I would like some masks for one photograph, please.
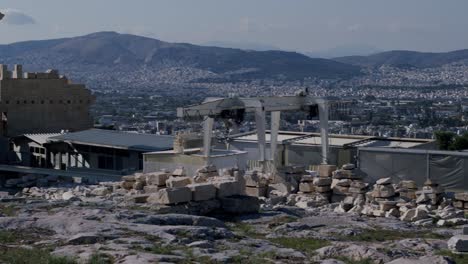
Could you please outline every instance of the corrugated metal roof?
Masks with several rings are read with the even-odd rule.
[[[42,145],[46,143],[48,138],[58,136],[63,134],[59,133],[42,133],[40,134],[24,134],[23,136],[28,138],[33,141],[34,141],[39,144]]]
[[[57,141],[62,141],[71,143],[97,146],[144,151],[155,151],[168,150],[173,148],[174,136],[148,134],[132,133],[123,132],[112,130],[91,129],[86,131],[75,132],[49,138],[48,141],[56,142]]]
[[[387,138],[383,140],[376,139],[364,142],[354,146],[365,147],[376,147],[399,148],[412,148],[432,141],[424,139],[391,138]],[[309,145],[321,145],[321,138],[319,133],[295,133],[295,134],[288,132],[280,131],[278,137],[278,143],[281,144],[285,140],[289,140],[293,139],[292,144]],[[353,135],[339,135],[329,134],[329,142],[330,146],[338,146],[340,147],[345,145],[359,142],[370,138],[369,136]],[[258,138],[256,133],[246,135],[234,138],[234,141],[244,141],[257,142]],[[266,138],[266,142],[270,143],[270,133],[267,131]],[[306,136],[305,139],[301,137]]]

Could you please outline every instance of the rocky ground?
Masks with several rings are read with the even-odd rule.
[[[317,207],[301,208],[284,204],[263,204],[259,213],[244,215],[231,215],[215,210],[206,216],[193,215],[193,208],[216,207],[216,201],[184,204],[173,206],[162,206],[147,204],[138,204],[121,194],[103,192],[100,186],[27,188],[13,196],[4,194],[0,199],[0,263],[294,263],[468,263],[468,257],[451,253],[447,248],[447,239],[462,232],[460,227],[417,226],[410,222],[404,222],[395,217],[369,217],[347,212],[337,212],[338,203]]]

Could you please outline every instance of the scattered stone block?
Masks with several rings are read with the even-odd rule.
[[[315,188],[314,184],[311,182],[301,182],[299,185],[299,191],[305,193],[309,193],[314,192]]]
[[[264,187],[258,187],[246,186],[245,192],[247,196],[261,197],[265,197],[267,196],[267,192],[268,188],[266,186]]]
[[[214,199],[216,198],[216,194],[217,190],[215,186],[213,184],[209,183],[199,183],[195,184],[191,184],[186,186],[191,189],[192,193],[192,200],[195,201],[202,201]]]
[[[459,201],[468,202],[468,192],[458,192],[460,193],[455,193],[454,198]]]
[[[320,177],[331,177],[334,170],[335,171],[337,169],[335,165],[328,165],[322,164],[318,166],[318,173]]]
[[[177,177],[181,176],[185,176],[186,174],[185,169],[183,168],[179,168],[175,170],[174,170],[172,174],[172,175]]]
[[[134,182],[135,180],[135,176],[133,175],[129,175],[125,176],[122,176],[122,181],[129,182]]]
[[[417,189],[417,186],[415,181],[409,180],[402,180],[404,181],[400,181],[399,186],[400,188],[407,189]]]
[[[174,188],[183,187],[188,185],[192,183],[191,178],[189,177],[170,177],[170,178],[166,180],[166,183],[167,187]]]
[[[141,194],[139,195],[134,195],[130,197],[130,201],[131,200],[135,203],[146,203],[149,196],[148,194]]]
[[[351,170],[355,169],[355,165],[351,163],[346,164],[342,165],[342,169],[345,170]]]
[[[242,188],[239,182],[235,181],[215,181],[217,182],[213,182],[213,184],[216,188],[217,190],[216,197],[219,198],[231,196],[236,195],[238,195],[242,193]]]
[[[146,175],[146,181],[147,185],[165,186],[166,184],[167,179],[170,177],[170,174],[165,172],[155,172],[147,174]]]
[[[332,178],[318,177],[313,180],[313,184],[316,186],[330,186],[332,183]]]
[[[391,178],[383,178],[376,181],[377,186],[378,185],[388,185],[392,183]]]
[[[395,191],[392,185],[376,185],[375,184],[374,189],[372,192],[372,197],[377,198],[389,198],[395,196]]]
[[[324,193],[329,192],[331,191],[331,187],[329,186],[315,186],[315,191],[320,193]]]
[[[337,170],[332,173],[332,174],[333,179],[349,179],[353,178],[353,174],[352,171],[348,170]]]
[[[155,193],[159,191],[159,190],[164,188],[166,187],[162,187],[154,185],[146,185],[148,186],[144,186],[143,189],[145,193]]]
[[[98,196],[104,196],[110,194],[110,192],[108,188],[106,187],[100,187],[93,189],[90,193],[91,195]]]
[[[151,193],[147,200],[148,203],[167,204],[172,204],[185,203],[191,201],[192,197],[192,192],[190,188],[186,187],[181,187],[177,188],[167,188],[159,190],[157,193]]]
[[[270,192],[274,190],[278,191],[285,194],[289,194],[291,191],[291,185],[286,183],[278,183],[274,184],[270,184],[268,187],[268,192]]]
[[[129,190],[133,188],[133,186],[134,182],[130,181],[122,181],[120,184],[123,189]]]

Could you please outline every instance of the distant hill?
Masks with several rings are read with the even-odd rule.
[[[237,49],[201,46],[183,43],[170,43],[145,37],[111,32],[100,32],[87,35],[70,38],[21,42],[7,45],[0,45],[0,63],[8,64],[21,63],[28,69],[39,69],[56,68],[70,75],[77,75],[83,79],[90,78],[105,80],[110,82],[120,78],[122,84],[126,82],[122,75],[132,74],[131,78],[139,82],[148,81],[155,81],[168,76],[163,74],[164,70],[176,68],[184,74],[184,81],[211,78],[235,80],[275,78],[288,79],[302,79],[308,77],[312,77],[324,79],[349,78],[360,74],[360,67],[326,59],[313,59],[299,53],[279,51],[249,51]],[[170,80],[176,79],[183,74],[173,74]],[[145,76],[153,73],[159,76]]]
[[[425,68],[436,67],[451,63],[463,61],[468,61],[468,49],[441,53],[433,53],[409,51],[391,51],[379,53],[367,56],[350,56],[335,58],[333,59],[339,62],[360,66],[369,67],[379,67],[383,65],[398,67],[406,67]]]
[[[338,57],[351,56],[365,56],[381,52],[383,51],[373,46],[362,44],[352,44],[348,45],[342,45],[328,49],[319,51],[309,52],[304,52],[304,54],[310,57],[315,58],[325,58],[329,59]]]

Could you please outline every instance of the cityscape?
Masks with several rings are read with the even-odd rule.
[[[395,264],[468,263],[468,48],[466,2],[425,0],[381,2],[360,0],[350,2],[305,0],[290,1],[264,0],[227,2],[212,0],[186,1],[140,0],[138,4],[120,0],[82,1],[62,3],[5,0],[0,7],[0,263],[17,264],[252,263]]]

